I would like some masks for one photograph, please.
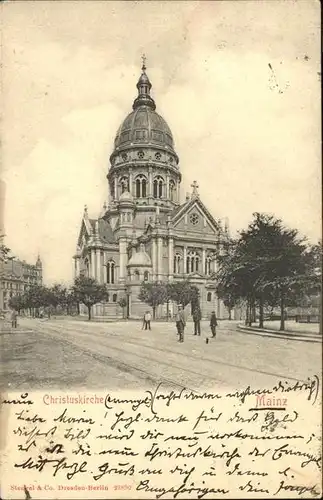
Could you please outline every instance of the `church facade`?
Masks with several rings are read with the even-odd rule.
[[[138,298],[142,282],[169,282],[189,279],[191,283],[199,288],[202,317],[207,319],[213,309],[219,318],[228,318],[228,312],[216,295],[213,275],[216,270],[217,257],[229,235],[226,222],[214,218],[200,198],[196,181],[191,184],[192,191],[182,203],[180,197],[180,187],[182,176],[171,130],[164,119],[156,111],[156,105],[151,95],[151,84],[144,65],[137,85],[138,95],[133,102],[132,111],[124,120],[117,132],[110,160],[110,167],[107,175],[109,190],[109,203],[105,204],[98,218],[90,218],[85,206],[74,261],[75,278],[81,274],[95,278],[98,282],[106,284],[109,291],[109,300],[93,307],[93,317],[110,319],[121,317],[125,311],[119,304],[120,299],[126,299],[126,316],[132,318],[140,318],[149,307]],[[174,314],[176,305],[170,303],[167,313]],[[166,306],[160,306],[159,316],[166,315]]]

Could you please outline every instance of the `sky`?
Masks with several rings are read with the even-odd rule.
[[[30,1],[1,3],[2,33],[2,141],[0,177],[6,184],[4,218],[6,241],[15,255],[33,263],[40,253],[43,262],[45,283],[68,282],[73,279],[73,261],[84,205],[87,204],[90,217],[97,217],[108,197],[107,173],[115,135],[120,124],[131,110],[143,54],[147,57],[147,73],[153,85],[152,92],[159,113],[164,117],[172,130],[183,176],[181,191],[183,202],[193,180],[197,180],[201,199],[216,218],[229,218],[231,234],[246,227],[255,211],[272,213],[315,243],[320,237],[321,226],[320,35],[320,5],[318,1],[289,1],[164,2]]]

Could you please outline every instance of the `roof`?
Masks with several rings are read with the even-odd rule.
[[[144,251],[139,251],[133,255],[129,261],[128,266],[141,266],[150,267],[151,265],[151,260],[148,254]]]
[[[107,243],[116,243],[116,240],[113,231],[109,222],[102,218],[99,218],[98,221],[99,235],[102,240]]]

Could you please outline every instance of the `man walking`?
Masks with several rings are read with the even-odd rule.
[[[151,313],[148,311],[147,310],[144,316],[144,320],[145,330],[149,329],[150,331],[151,329]]]
[[[13,328],[17,328],[17,311],[15,310],[13,310],[11,316],[12,329]]]
[[[176,324],[177,330],[179,337],[179,342],[184,342],[184,331],[186,324],[184,312],[181,304],[178,307],[178,311],[176,315]]]
[[[215,311],[212,311],[210,321],[210,325],[213,339],[214,338],[216,337],[216,332],[217,320],[216,316]]]
[[[199,308],[195,308],[197,309],[194,309],[192,317],[193,317],[194,327],[194,335],[201,335],[200,323],[201,319],[201,312]]]

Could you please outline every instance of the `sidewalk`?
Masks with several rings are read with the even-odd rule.
[[[256,325],[250,327],[243,324],[238,324],[237,326],[238,330],[242,331],[248,334],[258,335],[266,337],[270,337],[284,339],[308,342],[313,342],[322,343],[322,334],[319,333],[319,324],[301,324],[293,322],[286,322],[286,328],[283,332],[279,330],[279,322],[265,322],[265,328],[260,328]],[[296,329],[292,329],[293,326]]]
[[[4,320],[0,320],[0,334],[6,334],[18,332],[20,333],[24,332],[24,333],[33,331],[32,330],[27,328],[24,326],[20,326],[18,322],[17,328],[12,328],[11,323],[11,321]]]

